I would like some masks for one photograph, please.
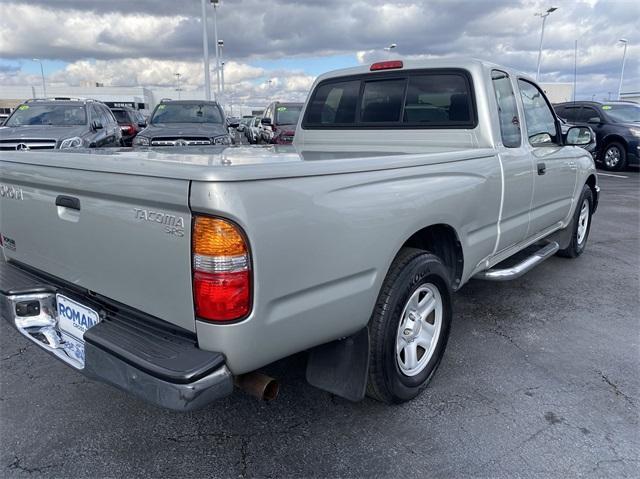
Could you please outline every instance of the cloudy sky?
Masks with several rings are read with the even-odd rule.
[[[553,5],[560,8],[547,19],[540,81],[573,82],[574,41],[578,39],[577,98],[604,98],[617,93],[623,50],[616,42],[623,37],[629,41],[623,91],[640,90],[640,2],[636,0],[320,0],[223,0],[218,10],[219,37],[224,39],[225,79],[236,103],[258,104],[266,98],[303,99],[314,77],[323,71],[361,64],[388,57],[383,48],[393,42],[398,45],[392,57],[421,58],[464,55],[486,59],[531,73],[535,73],[541,22],[534,14]],[[137,85],[175,87],[175,72],[181,72],[183,88],[195,89],[203,85],[201,4],[199,0],[0,0],[0,86],[12,84],[40,84],[40,66],[31,60],[34,56],[43,59],[48,84],[75,85],[97,82],[117,86]]]

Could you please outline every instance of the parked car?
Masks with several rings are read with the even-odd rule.
[[[605,102],[578,101],[554,105],[558,116],[564,118],[570,123],[577,125],[588,125],[594,130],[597,138],[596,154],[595,159],[606,170],[620,171],[629,166],[640,166],[640,105],[630,102],[617,101]]]
[[[227,127],[234,127],[238,124],[227,123],[222,108],[215,101],[185,100],[163,100],[154,110],[150,119],[148,126],[137,135],[133,142],[134,146],[142,147],[151,146],[191,146],[232,145],[232,138]]]
[[[263,133],[263,138],[267,143],[280,144],[291,144],[293,141],[298,120],[303,107],[303,103],[286,103],[277,101],[270,104],[265,110],[262,122],[265,128],[265,133]]]
[[[0,197],[3,262],[0,277],[0,304],[5,318],[33,343],[91,378],[106,382],[161,406],[179,410],[195,409],[231,393],[235,385],[262,397],[274,397],[278,389],[271,379],[254,371],[274,361],[302,351],[309,351],[306,377],[312,385],[354,401],[368,395],[391,405],[412,399],[427,385],[442,360],[451,326],[453,294],[472,278],[496,282],[517,278],[556,253],[573,259],[584,253],[599,194],[594,160],[582,147],[591,141],[588,128],[572,127],[563,134],[550,103],[535,81],[507,68],[475,60],[443,59],[439,60],[386,61],[321,75],[313,84],[292,147],[213,149],[178,155],[165,151],[116,152],[98,157],[85,153],[8,152],[0,157]],[[202,103],[183,114],[191,120]]]
[[[122,133],[122,141],[124,146],[132,146],[133,140],[139,131],[146,127],[147,123],[143,115],[139,111],[129,107],[113,107],[111,110],[119,125]]]
[[[250,120],[245,129],[245,134],[250,144],[254,144],[259,143],[262,139],[262,133],[263,127],[261,123],[261,118],[257,117],[250,118]]]
[[[239,132],[244,133],[246,130],[246,128],[249,123],[252,119],[252,117],[242,117],[244,118],[238,120],[238,125],[236,129]]]
[[[5,122],[4,128],[0,128],[0,151],[81,148],[121,146],[122,134],[117,121],[107,106],[100,102],[86,99],[53,98],[51,99],[36,99],[28,100],[17,107]]]

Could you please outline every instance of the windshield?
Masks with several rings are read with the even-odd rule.
[[[297,124],[302,109],[302,105],[281,105],[276,108],[276,114],[275,123],[280,125],[289,124]]]
[[[164,123],[222,123],[222,117],[220,111],[217,106],[209,104],[175,104],[168,103],[158,105],[151,120],[151,124]]]
[[[603,104],[602,108],[610,118],[611,118],[615,121],[622,122],[640,122],[640,105],[620,104],[604,105]]]
[[[10,126],[14,127],[18,126],[37,125],[70,126],[85,125],[87,122],[85,108],[83,105],[29,105],[25,104],[18,107],[7,121],[6,126]]]

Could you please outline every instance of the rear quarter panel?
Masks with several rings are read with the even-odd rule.
[[[253,370],[280,358],[353,333],[367,324],[389,266],[404,243],[413,233],[429,225],[443,223],[452,226],[457,232],[465,253],[464,282],[475,265],[491,253],[495,244],[501,185],[498,159],[494,155],[481,158],[381,171],[245,182],[192,182],[191,207],[193,211],[230,218],[243,227],[250,241],[254,278],[254,304],[252,314],[245,320],[236,324],[218,325],[196,320],[196,327],[200,347],[223,352],[232,371],[237,374]]]

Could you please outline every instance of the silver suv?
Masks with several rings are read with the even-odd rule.
[[[55,98],[53,99],[38,99],[28,100],[16,108],[0,130],[0,150],[33,150],[121,146],[122,134],[115,118],[107,106],[98,101],[85,99]]]

